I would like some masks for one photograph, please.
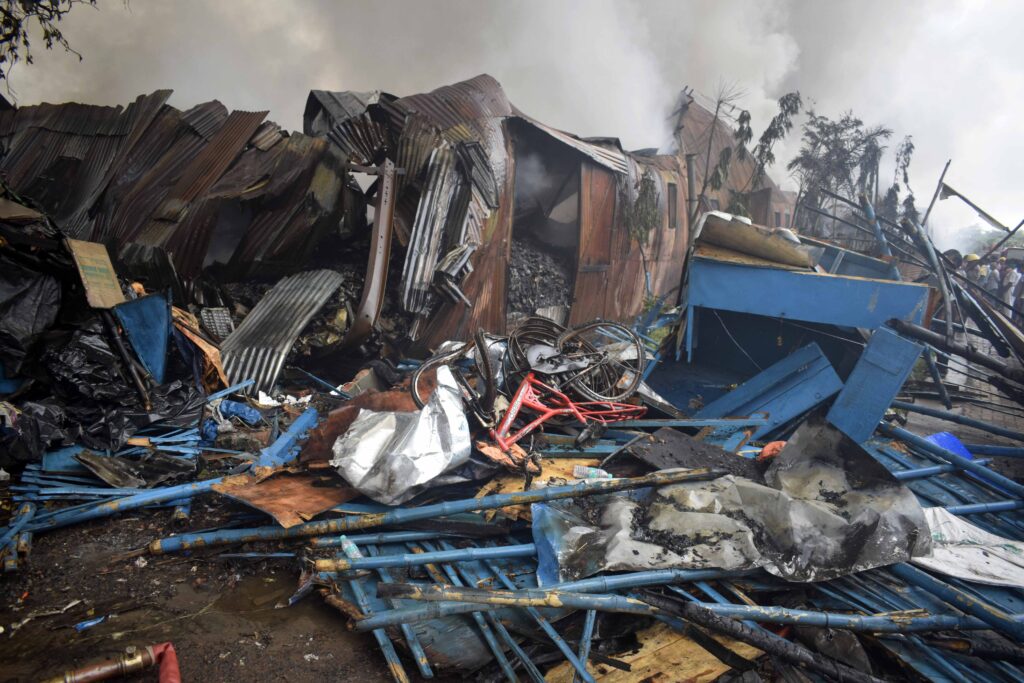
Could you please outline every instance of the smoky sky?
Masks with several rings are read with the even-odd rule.
[[[910,173],[919,208],[927,204],[945,160],[952,159],[947,181],[1011,227],[1024,216],[1017,192],[1024,165],[1024,139],[1020,122],[1024,101],[1024,60],[1016,54],[1017,28],[1024,23],[1024,2],[859,0],[855,2],[786,0],[656,1],[652,0],[520,1],[515,2],[275,0],[99,0],[98,8],[77,6],[62,25],[66,36],[85,59],[37,48],[35,65],[18,64],[10,82],[19,104],[71,101],[117,105],[159,88],[173,88],[172,104],[183,108],[213,98],[237,109],[269,109],[274,120],[291,129],[301,129],[301,113],[309,89],[384,90],[400,95],[421,92],[484,72],[498,78],[517,107],[549,124],[583,135],[618,136],[627,148],[662,147],[670,141],[670,112],[685,84],[710,99],[725,85],[744,93],[737,105],[752,111],[755,129],[769,121],[779,96],[795,89],[820,113],[835,117],[849,110],[870,125],[883,124],[895,130],[889,154],[904,135],[912,135],[917,148]],[[949,200],[938,203],[931,220],[940,246],[956,245],[958,228],[979,222],[971,211]],[[779,162],[770,172],[783,186],[794,187],[783,166],[799,147],[799,129],[776,151]]]

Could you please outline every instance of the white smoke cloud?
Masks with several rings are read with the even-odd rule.
[[[1015,56],[1015,32],[1024,17],[1024,4],[973,0],[839,3],[810,0],[724,0],[681,2],[677,0],[468,2],[460,0],[359,2],[260,0],[207,1],[101,0],[99,9],[77,6],[62,27],[84,59],[38,48],[35,65],[18,64],[11,81],[20,104],[74,100],[102,104],[126,103],[140,93],[170,86],[177,107],[217,98],[233,109],[271,109],[271,117],[287,127],[301,129],[301,112],[309,89],[384,89],[400,95],[421,92],[487,71],[501,82],[514,103],[532,116],[581,135],[617,135],[628,148],[659,147],[667,142],[670,110],[684,84],[712,98],[723,83],[734,84],[746,93],[739,105],[751,110],[756,128],[774,113],[776,98],[795,88],[820,112],[834,117],[850,109],[867,123],[894,128],[893,148],[904,135],[913,134],[917,149],[910,175],[920,208],[926,206],[946,158],[954,159],[946,180],[1011,226],[1020,218],[1017,187],[1024,163],[1024,137],[1017,122],[1024,93],[1024,61]],[[931,220],[940,246],[955,246],[958,227],[976,222],[971,211],[949,200],[937,205]],[[784,163],[799,147],[798,129],[776,154],[780,160],[771,175],[787,185]]]

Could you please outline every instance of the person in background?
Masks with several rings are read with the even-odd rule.
[[[1000,311],[1009,318],[1013,316],[1010,309],[1014,307],[1016,289],[1020,276],[1019,268],[1020,264],[1018,261],[1009,261],[1003,263],[1000,288],[999,293],[999,297],[1008,308]]]
[[[999,291],[1001,284],[1001,261],[994,261],[988,266],[987,275],[984,275],[981,284],[984,289],[994,296],[998,296]]]
[[[971,253],[964,256],[964,275],[972,282],[979,283],[981,277],[980,260],[979,255]]]

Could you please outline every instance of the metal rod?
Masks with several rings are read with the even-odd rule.
[[[877,218],[873,207],[864,193],[860,193],[859,198],[861,208],[869,224],[873,231],[875,238],[879,245],[882,254],[888,262],[890,268],[890,272],[894,280],[901,280],[900,274],[897,266],[893,261],[893,255],[881,226]]]
[[[952,408],[953,405],[936,363],[935,358],[930,346],[925,345],[923,355],[927,365],[930,374],[938,392],[940,399],[947,410]]]
[[[529,557],[533,557],[537,554],[535,545],[531,543],[508,546],[492,547],[476,547],[442,551],[393,555],[384,555],[373,558],[340,558],[315,560],[314,569],[319,572],[333,572],[355,570],[375,569],[383,567],[408,567],[429,564]]]
[[[428,658],[423,647],[411,626],[407,624],[401,624],[400,629],[413,656],[421,675],[425,678],[433,678],[434,674],[430,666]],[[390,573],[384,568],[380,568],[376,571],[382,583],[393,583],[394,580]],[[375,555],[379,554],[379,549],[373,545],[368,545],[367,550],[371,555]],[[394,608],[394,601],[388,601],[392,608]]]
[[[528,675],[534,683],[545,683],[545,677],[518,643],[498,617],[488,608],[480,609],[479,605],[475,611],[484,615],[492,627],[521,662]],[[469,585],[479,581],[479,576],[474,574],[467,565],[457,565],[454,569]],[[442,603],[434,603],[438,606]]]
[[[1001,512],[1020,509],[1024,508],[1024,500],[1010,500],[1006,501],[946,506],[945,509],[952,514],[961,515]]]
[[[409,683],[408,677],[392,642],[384,629],[375,629],[373,634],[387,662],[390,671],[394,679],[399,683]],[[372,610],[367,597],[358,579],[352,578],[348,583],[363,615],[372,615]]]
[[[987,622],[974,616],[964,617],[945,615],[922,615],[912,612],[899,614],[867,615],[844,614],[795,609],[773,606],[725,605],[710,603],[696,603],[718,615],[741,620],[750,620],[762,623],[792,624],[871,632],[909,632],[955,630],[986,630],[992,627]],[[658,611],[642,601],[618,595],[600,595],[565,592],[558,590],[492,590],[413,584],[392,584],[381,589],[387,596],[415,600],[469,602],[506,607],[538,607],[592,609],[658,617]]]
[[[373,534],[365,534],[342,536],[334,536],[316,537],[308,539],[308,545],[314,548],[322,548],[341,547],[344,538],[357,545],[381,545],[393,543],[401,543],[435,539],[451,535],[447,532],[433,531],[396,531],[394,532],[384,532]]]
[[[1024,442],[1024,434],[985,422],[947,411],[931,408],[917,404],[896,400],[891,403],[891,407],[941,419],[950,422],[971,427],[1000,436]]]
[[[589,480],[571,485],[446,502],[414,508],[399,508],[386,512],[349,516],[300,524],[286,529],[278,526],[216,531],[205,533],[186,534],[154,541],[149,547],[150,553],[157,554],[185,550],[198,546],[209,546],[263,540],[272,540],[344,533],[350,531],[405,523],[466,512],[501,508],[551,500],[570,498],[651,486],[661,486],[688,481],[702,481],[717,478],[722,472],[702,468],[691,470],[653,473],[642,477],[607,480]]]
[[[83,509],[78,509],[66,514],[56,514],[33,526],[34,531],[56,528],[112,515],[150,505],[188,499],[211,490],[213,486],[222,482],[224,477],[212,479],[152,490],[102,503]],[[290,450],[300,436],[316,423],[317,413],[314,408],[308,408],[271,446],[263,450],[259,463],[268,463],[284,464],[291,456]]]
[[[597,614],[597,610],[587,610],[585,617],[584,626],[580,638],[578,658],[585,667],[589,657],[590,647]],[[574,674],[573,683],[578,683],[580,679],[577,674]]]
[[[886,323],[901,334],[929,344],[935,347],[965,358],[979,365],[999,373],[1005,377],[1018,383],[1024,383],[1024,371],[1009,366],[1005,363],[957,342],[947,341],[942,335],[904,320],[892,319]]]
[[[996,606],[978,599],[959,589],[936,578],[924,571],[905,563],[900,563],[889,567],[889,571],[904,581],[929,593],[954,606],[958,609],[979,619],[995,630],[1011,638],[1016,642],[1024,642],[1024,623],[1015,619],[1014,616],[1003,611]]]
[[[1024,457],[1024,447],[999,446],[984,444],[963,444],[968,451],[975,455],[984,455],[1004,457]]]
[[[556,585],[551,589],[568,590],[575,592],[612,592],[617,590],[687,582],[699,580],[715,580],[725,578],[737,578],[753,574],[754,570],[734,571],[715,569],[694,570],[678,569],[668,570],[654,570],[590,578]],[[411,623],[430,620],[469,612],[478,608],[477,606],[455,603],[435,602],[416,607],[399,609],[386,613],[382,612],[353,625],[354,630],[361,631],[403,623]]]
[[[526,611],[557,647],[565,658],[575,670],[584,683],[596,683],[594,678],[565,641],[548,621],[534,606],[526,606]],[[508,590],[513,591],[516,587],[506,575],[490,560],[485,560],[485,564]]]
[[[1024,486],[974,461],[939,446],[905,429],[882,422],[878,429],[887,436],[898,439],[940,458],[963,469],[971,472],[990,484],[1024,498]]]
[[[893,472],[892,475],[898,480],[903,481],[920,479],[925,478],[939,474],[950,473],[960,471],[960,468],[955,465],[950,464],[946,464]],[[976,460],[977,464],[987,465],[989,460]]]
[[[496,639],[493,632],[481,611],[471,612],[471,614],[486,643],[493,653],[498,664],[508,680],[514,683],[519,680],[510,663]],[[450,564],[441,564],[441,568],[454,586],[465,586],[457,573]],[[427,551],[432,551],[432,547],[424,542],[423,546]],[[423,554],[436,554],[436,552],[431,552]]]

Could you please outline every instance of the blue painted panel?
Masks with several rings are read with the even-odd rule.
[[[43,471],[49,473],[92,473],[86,467],[76,460],[74,456],[84,450],[84,447],[80,445],[75,445],[46,452],[43,454],[41,466]]]
[[[918,284],[828,275],[807,272],[748,266],[694,258],[691,267],[688,302],[690,306],[699,306],[788,319],[870,329],[875,329],[892,317],[919,323],[925,311],[929,288]]]
[[[756,412],[767,412],[769,417],[767,425],[757,428],[752,437],[757,439],[804,413],[836,394],[844,386],[817,344],[811,343],[771,366],[699,411],[695,417],[717,417],[748,416]]]
[[[861,443],[870,438],[882,417],[911,372],[916,361],[923,349],[922,345],[904,338],[887,328],[878,328],[874,333],[828,414],[826,419],[856,442]]]
[[[125,332],[140,361],[158,384],[163,384],[166,364],[168,342],[170,338],[172,322],[169,304],[163,295],[154,294],[117,305],[113,310]]]

